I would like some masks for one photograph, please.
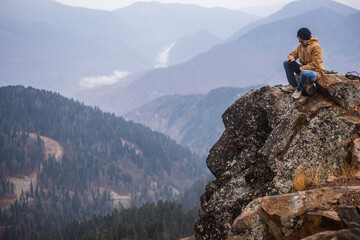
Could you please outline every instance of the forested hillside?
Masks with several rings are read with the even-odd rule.
[[[90,107],[48,91],[17,86],[0,88],[0,160],[1,168],[0,175],[2,184],[1,191],[1,224],[3,232],[12,236],[35,239],[43,235],[48,237],[51,229],[61,229],[69,220],[84,218],[98,212],[108,211],[115,207],[123,207],[124,203],[140,205],[148,201],[167,200],[174,200],[176,195],[192,185],[196,179],[204,178],[206,166],[194,154],[178,145],[168,137],[152,131],[144,126],[127,121],[113,114],[105,113],[99,109]],[[63,149],[63,156],[48,155],[48,139],[61,145]],[[29,187],[21,191],[14,182],[29,182]]]
[[[125,115],[126,118],[145,125],[152,129],[168,135],[179,143],[190,148],[194,152],[204,157],[206,157],[210,149],[219,138],[223,132],[224,128],[221,117],[224,112],[234,101],[247,92],[252,89],[260,87],[259,85],[247,88],[224,87],[215,89],[206,94],[188,95],[182,95],[166,96],[160,97]]]
[[[120,239],[147,240],[159,240],[163,239],[176,240],[182,237],[193,235],[193,226],[197,213],[197,209],[187,209],[178,204],[159,201],[156,206],[154,203],[148,203],[139,208],[132,208],[121,211],[115,210],[110,214],[101,214],[95,215],[91,218],[83,222],[74,221],[66,227],[62,233],[64,239]]]

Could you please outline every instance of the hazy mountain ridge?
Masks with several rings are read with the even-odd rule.
[[[223,88],[215,89],[204,95],[185,95],[165,96],[154,100],[137,109],[130,112],[125,115],[126,118],[143,124],[154,130],[161,132],[169,136],[178,143],[188,147],[193,151],[203,156],[206,156],[211,147],[220,136],[224,129],[224,127],[221,121],[221,116],[228,106],[232,104],[239,97],[252,88]]]
[[[166,35],[168,41],[173,41],[182,37],[186,34],[183,33],[191,34],[201,29],[206,29],[212,33],[224,39],[230,34],[234,33],[234,29],[240,29],[248,23],[259,19],[259,17],[249,14],[243,13],[239,11],[222,8],[206,8],[195,5],[174,3],[164,4],[156,2],[138,2],[126,7],[113,11],[121,20],[146,29],[152,29],[153,32],[158,35]]]
[[[351,15],[357,12],[358,10],[332,0],[319,0],[315,1],[307,0],[300,0],[298,1],[294,1],[287,4],[282,8],[275,13],[267,17],[263,18],[258,21],[249,24],[240,30],[228,39],[228,41],[235,40],[250,30],[263,25],[280,20],[304,14],[305,13],[316,9],[317,8],[326,7],[345,16]]]
[[[13,1],[5,0],[0,11],[1,23],[1,29],[5,34],[1,34],[1,50],[8,54],[1,57],[1,84],[22,84],[54,90],[68,94],[76,89],[81,78],[88,76],[98,75],[118,70],[134,71],[140,69],[148,68],[152,65],[145,61],[133,45],[127,43],[134,41],[130,37],[140,38],[147,32],[120,22],[118,18],[105,11],[100,11],[69,7],[49,0]],[[18,46],[22,47],[20,52]]]
[[[189,60],[193,57],[197,55],[207,51],[214,46],[222,41],[220,38],[208,31],[204,29],[192,34],[185,36],[177,41],[169,53],[169,66],[179,64],[185,62]]]
[[[265,84],[286,83],[286,78],[283,70],[282,63],[289,53],[299,45],[296,36],[297,30],[301,27],[306,26],[312,30],[313,34],[319,38],[319,43],[323,50],[324,67],[329,70],[334,70],[344,74],[357,68],[360,63],[360,58],[357,43],[360,39],[359,25],[354,23],[357,19],[358,13],[348,16],[343,15],[326,7],[321,7],[297,16],[272,22],[253,29],[245,34],[237,40],[217,45],[205,53],[199,55],[184,63],[166,68],[150,71],[116,95],[122,94],[123,101],[133,99],[134,103],[133,107],[137,107],[151,100],[160,95],[185,94],[192,94],[203,93],[222,86],[246,87],[250,85]],[[128,105],[119,103],[117,112],[121,113],[130,110]]]
[[[175,41],[184,36],[203,29],[211,28],[208,19],[220,19],[218,29],[225,28],[229,31],[235,32],[238,27],[228,23],[243,19],[239,24],[244,24],[258,18],[240,12],[223,9],[213,10],[190,5],[175,5],[183,9],[178,13],[172,11],[171,21],[164,21],[164,14],[172,9],[172,4],[146,3],[142,9],[153,8],[159,9],[158,22],[147,21],[145,27],[137,20],[141,11],[136,11],[140,4],[116,11],[102,11],[68,6],[49,0],[31,0],[27,1],[13,0],[4,0],[1,5],[0,13],[2,34],[0,39],[2,43],[0,50],[7,53],[0,58],[1,66],[1,85],[16,84],[28,85],[60,92],[67,95],[73,94],[82,88],[79,83],[84,77],[96,77],[101,84],[100,76],[110,76],[114,71],[135,72],[155,68],[157,55],[170,43]],[[190,27],[178,28],[184,24],[183,14],[187,12],[187,19],[194,21]],[[206,14],[206,20],[190,14]],[[170,29],[177,33],[175,37],[170,37]],[[18,46],[24,46],[20,52]],[[215,24],[216,20],[212,20],[211,24]],[[131,8],[138,14],[132,13]]]

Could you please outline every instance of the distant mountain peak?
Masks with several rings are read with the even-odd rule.
[[[352,14],[358,12],[358,10],[335,1],[331,0],[321,0],[317,1],[307,0],[300,0],[296,1],[292,1],[284,6],[279,10],[273,14],[257,21],[258,22],[251,23],[241,29],[227,40],[232,41],[238,38],[254,28],[273,22],[283,19],[289,18],[301,15],[306,12],[322,7],[326,7],[343,15],[347,16]]]

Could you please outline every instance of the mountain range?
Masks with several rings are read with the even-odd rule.
[[[2,54],[0,60],[0,85],[17,84],[29,85],[60,92],[66,95],[70,95],[91,84],[80,84],[81,80],[93,77],[92,82],[97,81],[98,85],[111,84],[121,79],[121,75],[115,75],[110,83],[96,78],[100,76],[109,76],[115,71],[129,73],[154,68],[159,54],[170,44],[188,35],[194,34],[204,29],[223,39],[237,31],[241,27],[258,17],[237,11],[218,8],[211,9],[189,5],[146,3],[137,3],[132,6],[113,11],[103,11],[67,6],[51,0],[31,0],[27,1],[13,0],[5,0],[1,2],[0,15],[1,43],[0,50]],[[157,15],[147,16],[149,12]],[[199,41],[197,47],[203,44]],[[178,26],[187,26],[182,29]]]
[[[123,23],[116,17],[105,11],[101,11],[70,7],[48,0],[14,1],[6,0],[1,3],[0,17],[1,21],[1,49],[2,53],[1,62],[1,84],[23,84],[68,93],[79,87],[78,83],[82,77],[97,75],[115,70],[134,71],[138,69],[146,68],[151,65],[128,43],[142,38],[144,31]]]
[[[324,65],[327,70],[334,70],[343,74],[357,69],[360,64],[360,57],[357,44],[360,40],[360,25],[355,23],[360,21],[360,11],[329,0],[311,2],[306,0],[302,0],[284,6],[282,10],[267,18],[274,21],[262,24],[253,23],[255,27],[243,34],[237,39],[216,45],[208,51],[200,54],[186,62],[170,67],[157,69],[144,73],[125,88],[117,88],[115,84],[113,89],[107,87],[106,96],[98,90],[99,98],[93,98],[89,104],[97,104],[105,108],[118,114],[123,114],[161,96],[179,94],[204,94],[215,88],[228,86],[239,87],[247,87],[262,84],[269,84],[286,83],[286,78],[283,72],[282,63],[289,53],[296,48],[299,43],[296,37],[296,33],[299,28],[306,26],[312,31],[313,35],[319,38],[319,43],[323,50]],[[76,96],[85,101],[81,93]],[[106,108],[110,103],[106,99],[111,101],[111,108]],[[298,11],[298,9],[310,9],[307,11]],[[335,7],[337,11],[332,10]]]
[[[154,34],[162,37],[166,36],[166,41],[174,41],[188,34],[194,33],[202,29],[206,29],[213,34],[225,39],[230,36],[237,30],[233,29],[239,29],[251,22],[260,18],[257,16],[240,12],[240,11],[216,7],[217,8],[207,8],[189,4],[180,4],[176,3],[166,4],[155,2],[137,2],[129,6],[113,11],[113,13],[119,17],[123,21],[138,27],[151,30]]]

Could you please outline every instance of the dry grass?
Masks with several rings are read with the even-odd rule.
[[[350,164],[347,161],[343,161],[341,167],[332,171],[332,175],[338,178],[360,178],[360,171],[357,170],[354,166]]]
[[[301,191],[321,185],[330,175],[338,179],[360,179],[360,172],[354,166],[350,164],[346,161],[343,161],[342,165],[338,168],[331,169],[327,166],[321,163],[316,166],[308,166],[304,165],[298,168],[295,172],[293,176],[293,191]]]
[[[327,172],[326,169],[328,168],[323,165],[324,164],[320,164],[316,166],[310,166],[310,167],[305,165],[298,168],[295,172],[293,176],[293,186],[294,184],[293,190],[296,191],[301,191],[309,188],[315,186],[320,185],[323,174]]]

